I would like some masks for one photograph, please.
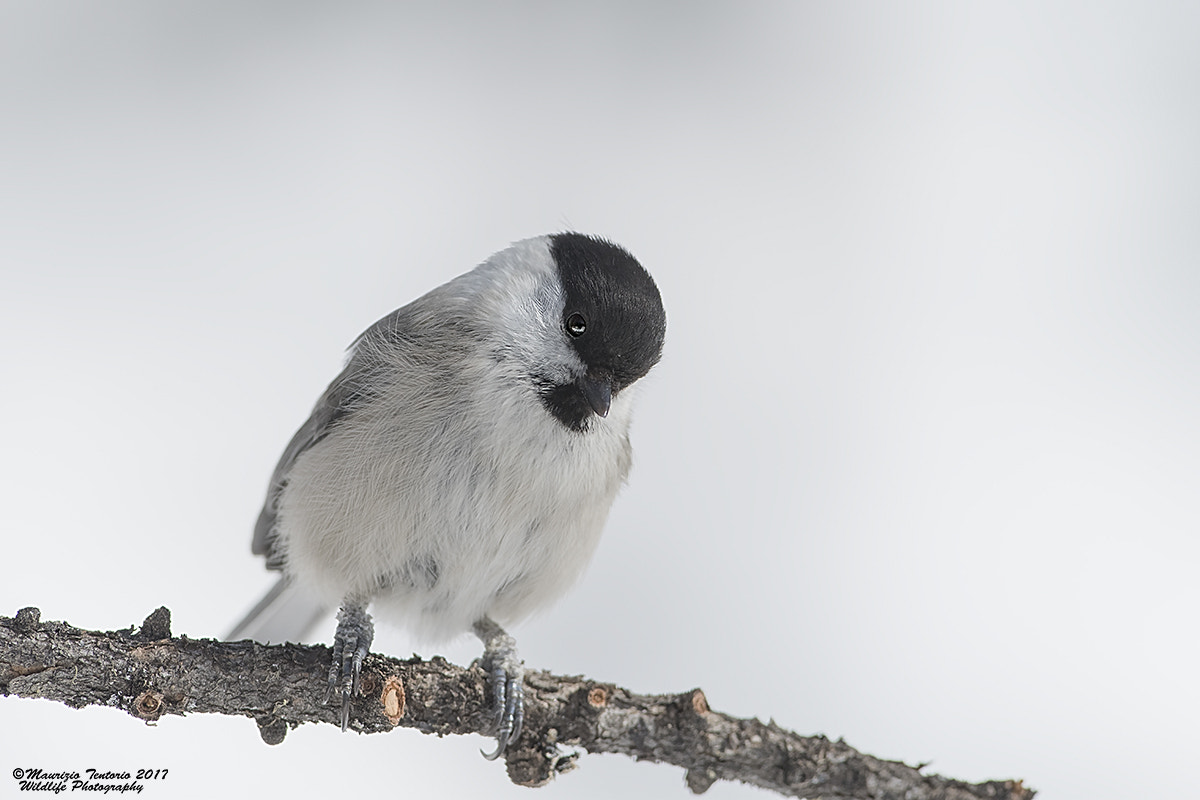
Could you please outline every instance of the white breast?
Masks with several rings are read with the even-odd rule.
[[[371,601],[380,615],[408,625],[424,639],[440,639],[460,633],[485,614],[508,624],[556,598],[573,583],[593,553],[612,501],[631,465],[628,432],[632,391],[621,392],[608,415],[582,433],[565,429],[543,408],[532,386],[513,389],[513,376],[500,373],[486,358],[467,363],[456,376],[407,372],[383,401],[355,413],[296,461],[280,500],[278,533],[289,574],[319,591],[332,606],[349,597]]]

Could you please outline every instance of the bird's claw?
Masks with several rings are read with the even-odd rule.
[[[348,731],[351,699],[359,693],[362,665],[369,650],[373,637],[373,623],[363,606],[343,605],[338,615],[339,624],[334,639],[332,656],[323,704],[328,705],[335,695],[340,695],[339,723],[343,732]]]
[[[486,615],[473,625],[475,634],[484,642],[485,648],[481,664],[490,674],[496,720],[494,729],[497,741],[497,748],[490,753],[480,751],[487,760],[495,760],[512,744],[516,742],[521,733],[524,718],[523,677],[523,662],[518,658],[515,640]]]
[[[495,760],[512,744],[519,738],[522,729],[524,716],[523,679],[522,671],[519,666],[511,672],[498,663],[493,669],[491,675],[493,694],[497,717],[496,733],[497,743],[496,749],[490,753],[481,750],[481,754],[488,760]]]

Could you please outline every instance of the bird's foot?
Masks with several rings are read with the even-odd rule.
[[[322,703],[327,705],[335,696],[340,695],[341,702],[340,715],[341,728],[344,733],[348,728],[351,698],[358,694],[363,661],[369,651],[374,632],[372,620],[364,605],[346,602],[338,612],[338,625],[335,636],[326,692]]]
[[[498,747],[490,753],[481,752],[487,760],[494,760],[519,738],[522,729],[524,714],[523,683],[523,662],[518,658],[515,640],[489,618],[485,617],[474,625],[475,634],[486,644],[481,665],[490,675],[496,719],[495,733]]]

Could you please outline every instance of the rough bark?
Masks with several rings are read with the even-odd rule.
[[[577,747],[595,753],[615,753],[683,767],[692,792],[702,793],[717,780],[739,780],[789,796],[835,800],[1028,800],[1035,793],[1014,780],[973,784],[922,773],[919,768],[861,753],[844,743],[821,736],[800,736],[771,723],[736,718],[711,710],[699,688],[676,695],[639,695],[611,684],[531,670],[526,673],[526,718],[521,740],[506,753],[508,776],[519,785],[539,786],[573,767],[578,754],[562,750]],[[0,694],[59,701],[69,706],[107,705],[149,722],[165,714],[210,713],[248,716],[256,721],[264,742],[282,743],[288,730],[304,722],[338,724],[335,707],[322,705],[330,651],[322,645],[262,645],[251,641],[229,642],[171,636],[169,610],[158,608],[140,627],[106,632],[85,631],[61,622],[41,622],[37,608],[25,608],[13,618],[0,617]],[[402,660],[371,654],[364,663],[361,695],[354,703],[351,725],[359,733],[377,733],[404,726],[439,735],[487,732],[492,725],[484,672],[460,667],[439,658]]]

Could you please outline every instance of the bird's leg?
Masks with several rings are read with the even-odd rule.
[[[497,720],[496,727],[497,748],[491,753],[482,753],[489,760],[494,760],[502,754],[508,746],[517,740],[521,732],[524,713],[523,690],[523,662],[518,658],[515,640],[490,618],[486,616],[474,623],[473,630],[485,645],[481,666],[490,674]]]
[[[327,689],[323,702],[327,705],[336,693],[340,694],[341,702],[340,716],[341,728],[344,733],[348,728],[351,698],[358,694],[363,660],[369,651],[374,632],[372,620],[364,603],[347,599],[338,612],[338,626],[334,638],[332,659],[329,671]]]

